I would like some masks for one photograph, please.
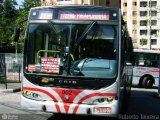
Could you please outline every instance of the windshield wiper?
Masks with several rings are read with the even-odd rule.
[[[75,44],[75,46],[78,46],[86,35],[92,28],[97,22],[98,21],[94,21],[90,24],[89,28],[86,28],[83,33],[79,38]]]
[[[55,32],[57,35],[58,33],[54,25],[54,22],[50,20],[48,20],[48,24],[49,22],[52,28]]]

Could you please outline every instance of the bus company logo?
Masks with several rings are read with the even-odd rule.
[[[7,120],[8,116],[7,114],[2,114],[2,120]]]
[[[65,95],[65,100],[68,101],[70,99],[68,95]]]

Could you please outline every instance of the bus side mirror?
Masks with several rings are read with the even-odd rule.
[[[18,42],[20,34],[20,27],[18,26],[16,26],[14,30],[14,41],[17,42]]]

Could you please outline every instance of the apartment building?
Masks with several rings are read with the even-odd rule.
[[[151,49],[158,49],[160,50],[160,28],[160,0],[122,0],[121,3],[121,7],[124,20],[126,21],[129,32],[133,40],[134,46],[134,48]]]
[[[120,1],[121,0],[41,0],[42,6],[50,5],[61,4],[79,4],[90,5],[94,5],[105,6],[120,7],[121,6]]]

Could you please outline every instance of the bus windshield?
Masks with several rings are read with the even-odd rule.
[[[51,74],[57,76],[67,76],[86,77],[107,78],[113,78],[117,75],[118,53],[118,43],[117,26],[115,25],[98,24],[97,22],[91,22],[90,24],[74,23],[58,23],[51,21],[46,22],[48,23],[30,23],[28,28],[27,35],[27,41],[26,48],[27,52],[26,52],[24,68],[26,72],[30,73]]]

